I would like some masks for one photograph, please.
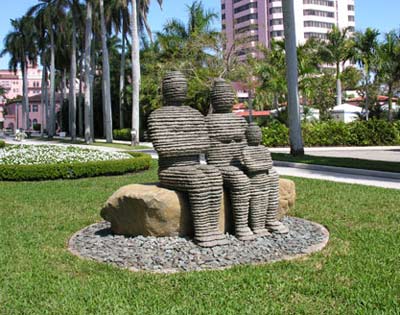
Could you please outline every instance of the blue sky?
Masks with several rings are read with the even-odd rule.
[[[362,30],[368,27],[377,28],[382,34],[391,30],[400,28],[400,20],[398,17],[400,10],[400,0],[356,0],[356,30]],[[150,11],[149,21],[153,31],[161,30],[163,25],[168,19],[177,18],[186,21],[187,12],[186,5],[192,3],[192,0],[164,0],[163,10],[160,10],[156,0],[152,0],[151,13]],[[0,0],[1,5],[0,16],[0,49],[3,49],[3,41],[4,37],[10,29],[10,19],[19,17],[24,14],[29,7],[37,3],[37,0]],[[220,4],[220,0],[202,0],[205,7],[214,10],[219,13]],[[0,69],[8,68],[8,58],[5,57],[0,60]],[[215,27],[220,28],[220,23],[218,20]]]

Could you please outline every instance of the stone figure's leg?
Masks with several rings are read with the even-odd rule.
[[[289,232],[288,228],[279,221],[277,219],[279,203],[279,176],[275,169],[271,168],[268,175],[269,179],[270,186],[269,199],[267,214],[266,223],[266,228],[270,231],[276,233],[284,234]]]
[[[223,184],[222,175],[216,167],[208,165],[199,165],[198,169],[202,171],[207,178],[209,190],[207,199],[209,202],[208,211],[209,209],[209,224],[211,229],[219,239],[223,240],[220,245],[227,243],[227,241],[224,234],[219,231],[219,222],[223,189]]]
[[[210,247],[226,243],[220,240],[224,238],[224,236],[220,234],[217,235],[209,223],[210,185],[209,178],[200,170],[195,166],[191,167],[175,167],[164,170],[159,174],[160,180],[160,184],[165,187],[183,191],[188,193],[191,210],[193,218],[194,230],[194,238],[198,245],[205,247]]]
[[[268,206],[269,184],[269,179],[266,173],[263,173],[251,175],[250,174],[249,179],[251,184],[250,211],[249,209],[250,217],[250,225],[254,233],[258,236],[264,236],[270,234],[265,227],[266,223],[266,218]]]
[[[224,184],[229,190],[231,203],[233,214],[235,229],[235,234],[238,239],[243,240],[248,240],[256,238],[253,233],[248,226],[249,212],[250,190],[250,182],[247,176],[239,169],[235,167],[228,167],[220,169],[223,176]]]

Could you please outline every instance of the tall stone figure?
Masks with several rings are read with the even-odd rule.
[[[272,165],[271,155],[268,149],[261,144],[262,136],[261,130],[258,125],[251,122],[246,131],[248,145],[242,152],[242,162],[244,170],[250,181],[251,185],[250,212],[250,225],[254,233],[261,235],[267,235],[269,230],[275,233],[279,233],[283,234],[288,232],[288,228],[281,223],[277,219],[279,203],[279,177]]]
[[[162,82],[162,89],[164,106],[152,112],[148,120],[149,133],[155,149],[159,156],[159,175],[160,185],[166,188],[185,192],[188,194],[194,225],[194,239],[200,246],[207,247],[226,244],[228,239],[218,230],[219,214],[223,188],[223,183],[221,174],[216,167],[200,164],[200,154],[206,154],[210,145],[210,141],[204,119],[201,113],[190,107],[182,105],[186,98],[187,90],[187,81],[182,73],[176,71],[167,73]]]
[[[247,144],[245,134],[247,124],[244,118],[238,116],[232,113],[232,108],[234,100],[234,93],[231,86],[223,80],[220,79],[215,81],[211,93],[211,101],[213,109],[213,113],[207,116],[206,120],[209,135],[211,142],[211,146],[207,154],[207,160],[208,164],[217,167],[222,174],[225,187],[229,194],[233,214],[236,237],[241,240],[249,240],[255,237],[248,224],[250,192],[250,182],[248,178],[241,168],[241,155],[244,148]]]

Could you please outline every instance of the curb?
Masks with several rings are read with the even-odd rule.
[[[288,167],[302,169],[319,171],[323,171],[337,173],[356,175],[374,177],[385,179],[393,179],[400,180],[400,173],[389,172],[360,169],[341,167],[327,166],[314,164],[298,163],[289,162],[273,160],[274,166],[283,167]]]

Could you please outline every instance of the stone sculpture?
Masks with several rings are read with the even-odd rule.
[[[206,121],[211,144],[210,148],[207,153],[207,163],[218,168],[222,175],[225,187],[229,193],[234,220],[235,232],[236,237],[241,240],[249,240],[255,237],[248,225],[250,190],[250,182],[248,177],[241,169],[241,154],[244,148],[247,144],[245,134],[247,124],[244,118],[238,116],[232,113],[232,108],[234,100],[234,94],[230,85],[223,80],[216,80],[211,92],[211,101],[213,109],[213,113],[207,116]]]
[[[287,227],[277,220],[279,204],[279,177],[272,165],[271,155],[268,149],[261,144],[262,135],[261,130],[256,123],[251,123],[246,130],[246,134],[248,146],[243,149],[242,154],[242,159],[243,167],[247,176],[249,177],[251,185],[250,211],[250,225],[254,233],[258,235],[268,235],[268,229],[272,232],[284,234],[288,232]]]
[[[226,244],[227,240],[224,234],[218,231],[219,212],[221,201],[223,185],[221,173],[213,166],[200,164],[199,156],[206,153],[210,145],[210,141],[204,119],[201,113],[190,107],[182,105],[186,98],[187,90],[187,81],[182,73],[176,71],[167,73],[162,82],[163,100],[165,106],[154,111],[150,116],[148,122],[150,137],[159,156],[159,177],[161,187],[187,192],[193,217],[194,233],[194,239],[200,246],[207,247]]]

